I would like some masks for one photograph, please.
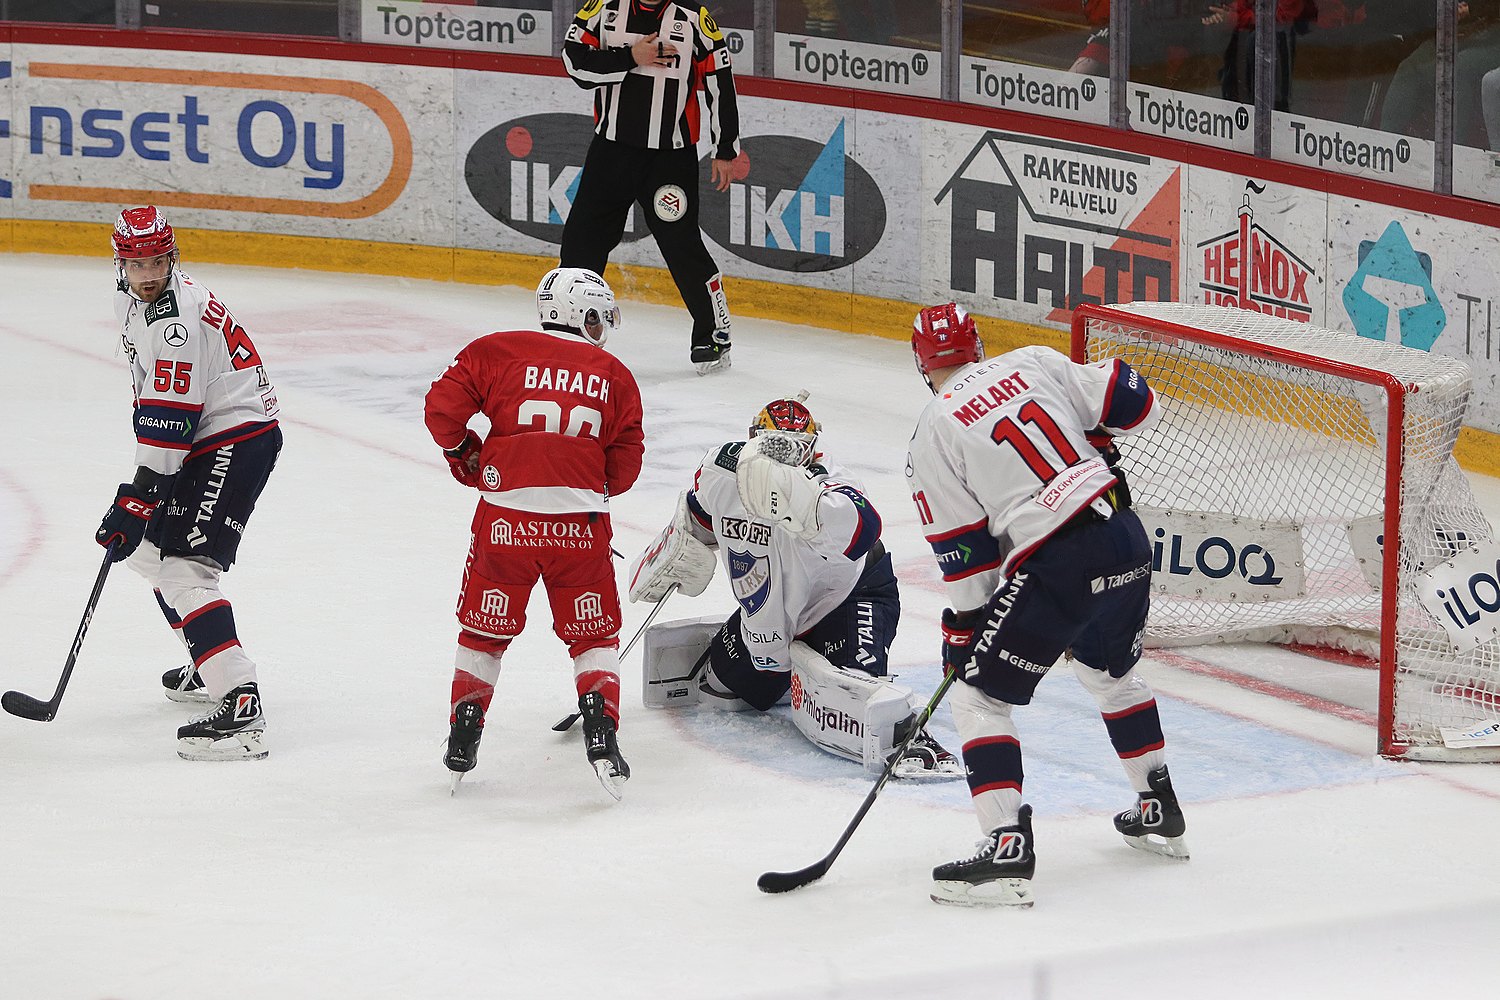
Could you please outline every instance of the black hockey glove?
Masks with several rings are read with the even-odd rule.
[[[479,484],[479,460],[482,443],[474,430],[469,430],[456,448],[443,452],[452,475],[462,485],[477,488]]]
[[[975,629],[982,617],[981,609],[959,613],[944,608],[941,625],[943,638],[942,654],[944,673],[953,673],[962,678],[974,654]]]
[[[156,498],[150,498],[133,484],[121,484],[114,502],[102,520],[96,535],[96,542],[107,549],[112,545],[111,562],[118,562],[130,556],[141,543],[150,519],[157,505]]]

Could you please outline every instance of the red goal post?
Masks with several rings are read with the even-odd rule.
[[[1122,358],[1149,379],[1164,406],[1160,424],[1121,443],[1135,504],[1154,547],[1153,606],[1147,634],[1151,646],[1231,641],[1288,642],[1336,648],[1379,660],[1378,752],[1390,758],[1500,761],[1500,586],[1455,574],[1490,565],[1500,578],[1500,549],[1452,453],[1473,388],[1463,361],[1235,308],[1175,303],[1138,303],[1118,307],[1082,306],[1073,314],[1072,357],[1079,362]],[[1458,594],[1462,578],[1480,590]],[[1493,603],[1498,613],[1469,617]]]

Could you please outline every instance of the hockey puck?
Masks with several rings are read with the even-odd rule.
[[[680,186],[673,184],[665,184],[658,188],[653,199],[654,211],[663,222],[674,222],[680,219],[686,211],[686,194]]]

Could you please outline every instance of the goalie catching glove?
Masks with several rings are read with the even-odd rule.
[[[630,575],[629,597],[632,602],[658,602],[674,583],[685,596],[698,596],[705,590],[712,578],[717,561],[713,550],[693,535],[686,504],[687,492],[683,491],[680,495],[672,520],[632,564]]]
[[[819,531],[818,502],[822,494],[822,486],[804,462],[811,460],[803,443],[788,435],[773,430],[760,432],[742,448],[737,458],[736,475],[737,488],[742,504],[753,517],[783,528],[802,540],[811,540]]]

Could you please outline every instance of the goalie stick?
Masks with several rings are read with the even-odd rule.
[[[618,659],[622,661],[649,627],[665,603],[678,590],[678,584],[672,583],[648,615],[640,628],[619,653]],[[573,712],[561,719],[551,727],[553,731],[561,733],[569,731],[581,717],[581,713]]]
[[[784,893],[806,886],[822,878],[829,870],[893,773],[895,766],[918,733],[923,732],[926,724],[954,682],[955,674],[946,672],[943,680],[901,744],[892,751],[881,774],[833,848],[824,858],[811,865],[793,872],[765,872],[758,878],[757,887],[765,893]]]
[[[57,686],[50,700],[45,702],[15,690],[5,692],[0,698],[0,706],[7,712],[17,717],[34,721],[49,722],[55,718],[64,692],[71,676],[87,631],[113,561],[115,545],[111,544],[107,549]]]

